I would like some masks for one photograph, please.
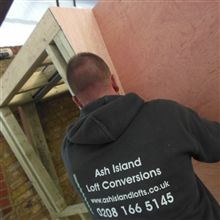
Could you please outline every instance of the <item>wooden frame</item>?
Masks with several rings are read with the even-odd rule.
[[[58,213],[64,210],[66,206],[65,202],[60,192],[57,188],[54,182],[43,165],[41,161],[33,147],[29,142],[10,109],[8,107],[0,109],[1,130],[4,136],[18,160],[24,170],[28,176],[36,190],[51,214],[52,218],[58,211]]]
[[[39,150],[49,155],[49,151],[47,145],[34,104],[39,99],[34,99],[35,95],[45,87],[45,96],[39,98],[44,98],[55,95],[68,90],[73,95],[74,95],[66,81],[65,72],[66,67],[69,60],[74,54],[83,51],[89,51],[97,54],[101,56],[106,60],[120,87],[120,94],[124,93],[114,67],[112,63],[94,16],[91,9],[73,9],[51,8],[45,14],[25,44],[11,63],[6,71],[0,79],[1,83],[0,87],[1,91],[0,102],[0,115],[1,131],[21,165],[31,181],[45,205],[48,209],[53,219],[68,219],[68,216],[79,214],[82,220],[86,219],[85,213],[88,213],[86,206],[82,204],[67,206],[61,193],[52,162],[48,160],[46,166],[50,168],[46,169],[42,162]],[[31,129],[32,133],[25,135],[10,109],[11,105],[21,106],[28,120],[29,128],[35,123],[36,129]],[[52,76],[57,70],[63,81],[55,80],[54,82],[50,81],[42,75],[42,79],[39,74],[44,74],[43,70],[38,74],[37,72],[51,63],[56,68],[47,74]],[[41,143],[35,139],[35,135],[41,138]],[[23,120],[23,124],[28,123]],[[34,113],[33,117],[30,111]]]
[[[59,27],[54,19],[51,19],[52,13],[48,10],[39,23],[36,28],[33,32],[30,37],[21,49],[8,68],[1,78],[1,89],[0,106],[8,105],[7,104],[30,77],[39,64],[43,62],[47,56],[45,48],[48,44],[53,38],[59,30]],[[48,29],[45,27],[51,27]]]

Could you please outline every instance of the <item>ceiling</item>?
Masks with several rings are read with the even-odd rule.
[[[58,1],[60,7],[74,7],[74,0],[14,0],[9,10],[5,19],[0,28],[0,47],[12,46],[23,45],[35,27],[38,22],[49,7],[56,7]],[[98,0],[75,0],[77,8],[93,8]],[[2,9],[2,4],[0,1],[1,7]]]

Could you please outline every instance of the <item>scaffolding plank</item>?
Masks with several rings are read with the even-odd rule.
[[[43,62],[47,56],[45,50],[46,46],[50,43],[59,30],[60,28],[53,16],[50,10],[47,11],[34,30],[29,38],[16,56],[0,79],[1,83],[0,88],[1,86],[0,106],[4,106],[8,103],[24,84],[32,74],[39,64]]]

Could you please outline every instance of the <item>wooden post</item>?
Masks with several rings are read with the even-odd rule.
[[[57,220],[61,218],[55,217],[55,214],[63,211],[67,206],[60,192],[57,188],[53,180],[48,173],[35,151],[33,147],[29,142],[23,131],[19,125],[16,119],[10,109],[6,107],[0,109],[0,113],[1,131],[21,165],[35,188],[45,205],[48,209],[53,219]]]
[[[23,126],[25,134],[39,156],[44,166],[55,182],[61,193],[61,190],[57,174],[52,160],[50,151],[49,150],[40,120],[35,104],[35,103],[31,102],[33,103],[28,103],[23,105],[19,107],[19,112]]]

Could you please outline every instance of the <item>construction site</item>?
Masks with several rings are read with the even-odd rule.
[[[146,101],[158,99],[173,100],[197,112],[200,116],[216,122],[220,122],[220,73],[219,69],[220,55],[220,5],[218,1],[156,1],[108,0],[92,1],[85,6],[83,0],[71,1],[67,8],[65,1],[59,0],[45,6],[44,12],[23,44],[0,43],[0,191],[0,220],[82,220],[111,219],[182,220],[177,214],[172,217],[164,217],[168,212],[164,207],[170,208],[171,211],[180,207],[175,203],[184,201],[177,196],[185,186],[176,187],[176,180],[170,181],[175,174],[179,175],[185,167],[181,159],[175,164],[182,164],[181,170],[170,171],[162,167],[162,160],[154,159],[158,164],[153,165],[147,164],[154,160],[149,156],[146,163],[142,152],[138,154],[137,140],[144,136],[144,128],[132,139],[133,130],[128,131],[129,141],[123,139],[126,132],[116,141],[115,146],[120,143],[129,146],[128,152],[123,151],[127,157],[123,159],[122,152],[111,155],[111,151],[98,157],[89,157],[86,170],[94,169],[94,180],[90,175],[86,184],[79,177],[74,179],[76,185],[71,184],[69,176],[61,155],[61,149],[68,126],[79,119],[81,110],[72,100],[73,92],[67,80],[66,72],[68,63],[73,56],[82,52],[89,52],[100,56],[107,64],[118,86],[118,94],[122,96],[133,92]],[[192,166],[196,174],[219,204],[220,200],[220,164],[217,159],[205,159],[205,155],[192,157]],[[166,166],[174,169],[171,155],[180,156],[176,149],[177,141],[172,139],[167,145],[164,143],[166,130],[164,124],[167,119],[160,118],[161,125],[164,129],[162,133],[158,127],[151,126],[152,133],[161,134],[161,146],[170,146],[169,150],[160,151],[159,148],[148,155],[166,155],[171,164]],[[14,4],[21,2],[0,0],[0,8],[1,28],[9,22],[13,22],[12,18],[7,18]],[[220,148],[220,133],[218,129],[213,153],[217,156]],[[150,147],[157,146],[153,139],[142,143]],[[104,159],[106,154],[113,159],[111,163]],[[157,196],[161,191],[166,192],[160,197],[161,205]],[[219,220],[215,217],[208,219],[204,213],[204,220]],[[93,200],[89,200],[85,190],[90,195],[94,195]],[[136,201],[127,206],[122,201]],[[122,118],[129,114],[129,108],[127,113],[120,112]],[[95,169],[92,164],[94,160],[99,163]],[[95,129],[88,127],[88,132],[94,133]],[[146,197],[145,204],[137,201]],[[133,150],[129,147],[132,143],[136,146]],[[200,218],[193,217],[187,219],[196,220]],[[23,20],[17,16],[16,22]],[[120,204],[120,209],[113,205]],[[147,218],[142,213],[145,209]],[[86,172],[78,170],[85,176]],[[8,37],[16,38],[17,34]],[[112,118],[113,124],[118,122]],[[145,189],[141,184],[147,184]],[[137,184],[139,188],[132,189]],[[112,190],[112,194],[105,193]],[[117,126],[121,126],[120,120]],[[112,145],[108,141],[107,146]],[[186,203],[185,209],[189,209]]]

